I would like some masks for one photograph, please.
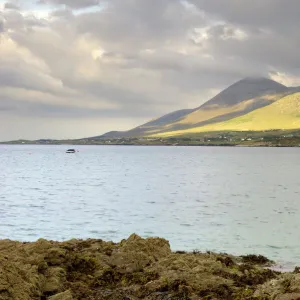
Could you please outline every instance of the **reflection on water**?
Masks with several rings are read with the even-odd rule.
[[[144,236],[160,236],[169,239],[173,249],[193,250],[193,249],[222,251],[239,254],[246,253],[257,253],[266,255],[273,259],[296,263],[300,263],[299,217],[300,199],[300,149],[277,148],[167,147],[78,146],[77,154],[65,154],[66,146],[13,146],[1,145],[0,150],[0,230],[0,237],[21,240],[35,240],[40,237],[57,240],[88,237],[119,240],[134,232]]]

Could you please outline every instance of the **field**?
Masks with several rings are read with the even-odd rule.
[[[152,135],[158,137],[165,137],[180,136],[188,134],[204,132],[231,131],[265,131],[278,129],[279,130],[291,130],[300,128],[300,93],[296,93],[291,95],[287,96],[268,106],[258,109],[247,114],[227,121],[189,129],[161,133]]]

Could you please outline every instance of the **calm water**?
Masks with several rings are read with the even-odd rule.
[[[12,146],[2,145],[0,149],[0,238],[6,238],[30,241],[41,238],[60,240],[72,238],[99,238],[118,241],[134,232],[144,236],[160,236],[169,239],[173,249],[194,250],[192,249],[224,251],[236,254],[249,253],[259,253],[280,261],[300,264],[300,149],[274,148],[166,147],[78,146],[79,153],[73,154],[65,154],[66,146]]]

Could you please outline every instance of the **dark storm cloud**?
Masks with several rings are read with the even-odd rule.
[[[188,1],[223,23],[211,27],[208,31],[210,37],[209,44],[209,48],[212,54],[217,57],[220,55],[230,56],[238,58],[244,62],[245,67],[250,64],[259,65],[266,71],[273,68],[298,76],[300,65],[298,57],[298,50],[300,46],[300,34],[298,29],[300,25],[299,10],[300,12],[300,1],[296,0],[285,1],[283,0],[266,0],[262,1],[258,0],[249,1],[221,0],[192,0]],[[247,35],[244,40],[228,39],[223,39],[219,38],[224,34],[224,29],[229,26],[242,30]],[[248,69],[245,68],[245,75]]]
[[[80,34],[86,33],[90,33],[102,39],[104,43],[121,44],[123,51],[127,50],[132,51],[132,47],[147,48],[162,46],[166,43],[180,41],[186,38],[187,33],[191,28],[201,26],[205,24],[201,15],[193,14],[186,10],[180,1],[176,0],[167,0],[163,1],[159,0],[146,1],[134,0],[129,1],[113,0],[108,2],[109,4],[104,11],[101,11],[79,15],[76,19],[76,28]]]
[[[299,15],[300,7],[300,2],[297,0],[287,0],[289,1],[281,0],[246,0],[242,1],[230,0],[189,0],[189,2],[197,6],[198,8],[216,16],[221,19],[234,23],[241,24],[254,28],[265,27],[280,31],[285,31],[289,28],[295,31],[300,23]]]
[[[226,67],[225,73],[242,76],[257,74],[266,75],[273,68],[280,68],[285,71],[290,71],[298,73],[298,51],[300,40],[300,34],[298,30],[300,23],[298,15],[300,8],[300,1],[290,1],[288,6],[283,0],[251,1],[215,0],[211,1],[191,0],[186,4],[191,5],[190,9],[184,9],[181,1],[125,1],[111,0],[105,14],[99,12],[88,14],[84,14],[76,18],[76,26],[79,34],[90,33],[97,37],[101,38],[109,50],[115,51],[121,49],[126,56],[144,48],[160,48],[160,52],[167,43],[177,43],[189,47],[192,42],[190,34],[194,29],[207,27],[208,40],[202,40],[197,44],[199,53],[189,53],[184,57],[180,58],[176,53],[171,54],[159,63],[154,62],[153,67],[157,64],[158,70],[162,68],[176,70],[189,69],[194,72],[195,68],[191,68],[187,65],[192,60],[196,61],[195,66],[199,66],[198,73],[206,72],[207,64],[200,56],[203,52],[214,56],[214,62],[208,62],[214,69],[215,76],[219,76],[219,72],[223,72],[224,60],[228,62]],[[244,39],[235,36],[238,30],[245,35]],[[235,71],[235,60],[239,62],[240,72]],[[161,60],[156,54],[152,56],[153,61]],[[143,61],[135,61],[139,64],[143,64]],[[197,12],[191,4],[198,8]],[[211,22],[207,19],[211,16]],[[221,65],[221,71],[217,66]],[[213,79],[209,85],[213,85]],[[175,59],[176,55],[179,59]]]

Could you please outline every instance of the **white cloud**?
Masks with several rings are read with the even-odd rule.
[[[276,81],[287,86],[295,87],[300,86],[300,77],[299,75],[297,76],[290,74],[289,74],[282,72],[276,72],[272,71],[274,72],[269,72],[269,75],[271,79]]]

